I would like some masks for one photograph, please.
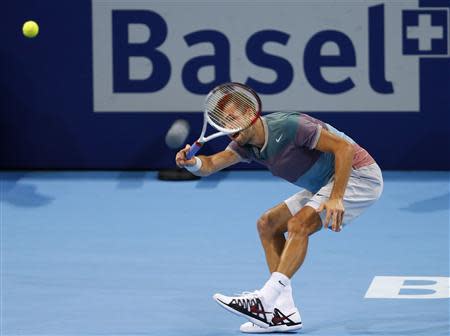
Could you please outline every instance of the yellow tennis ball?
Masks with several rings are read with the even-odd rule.
[[[39,30],[39,26],[38,25],[35,21],[31,21],[31,20],[24,23],[22,29],[24,36],[28,38],[33,38],[38,35]]]

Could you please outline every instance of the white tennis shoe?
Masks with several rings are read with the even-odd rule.
[[[302,323],[300,314],[297,308],[288,313],[284,312],[275,307],[272,318],[267,328],[263,328],[251,322],[247,322],[241,325],[240,331],[244,333],[270,333],[279,332],[283,333],[292,332],[296,332],[302,328]]]
[[[262,328],[269,328],[273,313],[273,307],[269,307],[262,296],[260,294],[258,290],[253,292],[245,292],[238,296],[233,297],[220,294],[216,294],[212,297],[218,304],[227,310],[239,316],[246,318],[252,323]]]

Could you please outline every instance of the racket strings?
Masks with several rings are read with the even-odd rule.
[[[223,113],[225,112],[218,110],[220,111],[214,111],[210,113],[210,116],[213,121],[219,125],[224,128],[237,129],[241,129],[246,127],[251,124],[252,118],[246,116],[242,116],[237,118],[229,114]]]
[[[221,88],[215,91],[209,96],[205,105],[208,114],[212,122],[225,129],[238,131],[248,127],[255,119],[258,115],[258,102],[252,93],[248,92],[243,88],[230,85]]]

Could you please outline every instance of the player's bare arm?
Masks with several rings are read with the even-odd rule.
[[[343,198],[348,181],[351,172],[354,153],[354,146],[346,140],[333,134],[322,128],[316,149],[323,152],[330,152],[334,154],[335,158],[335,179],[333,188],[329,200],[321,205],[317,211],[320,212],[325,209],[327,210],[325,222],[323,224],[325,228],[329,226],[330,219],[332,219],[332,230],[338,232],[340,231],[344,214]]]
[[[200,176],[207,176],[219,171],[239,162],[240,160],[239,156],[231,150],[226,150],[222,151],[210,156],[206,156],[202,155],[189,159],[188,160],[186,156],[190,149],[190,145],[185,145],[187,146],[176,154],[176,163],[180,168],[192,167],[197,164],[197,160],[201,161],[199,170],[192,171],[195,175]]]

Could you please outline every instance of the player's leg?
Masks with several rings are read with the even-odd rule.
[[[333,181],[325,185],[303,205],[304,195],[298,194],[285,201],[291,213],[295,214],[288,221],[287,227],[289,234],[276,272],[272,273],[271,277],[260,291],[235,297],[226,297],[219,294],[215,295],[216,301],[230,311],[246,318],[253,323],[265,328],[270,327],[276,312],[274,305],[284,288],[290,285],[290,278],[303,263],[308,245],[309,236],[322,228],[323,211],[320,217],[316,212],[320,205],[329,198],[333,185]],[[377,164],[352,170],[344,196],[344,204],[345,208],[344,219],[344,225],[357,217],[379,198],[383,188],[383,182],[381,172]],[[303,200],[297,203],[297,198]],[[297,213],[296,208],[300,208]]]
[[[260,239],[265,253],[266,259],[270,273],[276,271],[286,241],[284,233],[287,232],[287,224],[292,215],[287,205],[283,202],[265,212],[257,221],[257,227]]]
[[[265,253],[268,266],[271,273],[277,269],[282,252],[286,241],[284,233],[288,231],[287,226],[288,220],[292,218],[297,213],[309,202],[313,194],[306,190],[302,190],[266,212],[261,216],[257,223],[258,231]]]
[[[312,195],[312,194],[304,190],[289,198],[284,202],[266,211],[257,222],[258,231],[266,256],[267,263],[271,273],[277,269],[281,255],[283,251],[286,240],[284,234],[287,230],[287,223],[299,209],[305,205]],[[241,326],[240,330],[247,333],[277,332],[295,331],[302,327],[302,323],[300,313],[294,302],[292,292],[292,287],[289,285],[283,288],[278,297],[273,308],[273,313],[270,318],[266,320],[268,328],[264,329],[250,322],[245,323]],[[226,309],[243,316],[248,315],[244,308],[245,297],[228,297],[218,294],[213,298]],[[263,321],[265,317],[257,313],[254,318],[262,317]],[[249,319],[255,322],[262,322],[254,319]],[[252,297],[249,302],[252,302]]]
[[[277,271],[291,278],[302,264],[306,255],[308,244],[308,237],[321,229],[323,220],[326,214],[325,210],[319,215],[316,211],[322,203],[328,200],[333,189],[334,181],[332,181],[323,187],[314,195],[310,199],[303,208],[288,221],[288,233],[289,233]],[[344,226],[359,216],[380,197],[383,187],[383,181],[380,169],[376,163],[372,165],[352,170],[344,195],[343,201],[345,209],[343,221]]]
[[[290,279],[302,264],[305,258],[308,246],[309,236],[320,230],[322,226],[322,219],[313,207],[306,205],[300,209],[297,213],[288,220],[287,224],[288,236],[276,270],[262,288],[262,289],[253,295],[242,296],[238,298],[226,297],[223,296],[219,297],[219,303],[227,309],[234,312],[238,311],[238,315],[245,317],[258,326],[265,328],[272,328],[275,320],[279,320],[275,316],[277,310],[275,309],[286,289],[291,287]],[[250,309],[242,309],[242,306],[237,307],[235,303],[244,298],[248,301],[245,302],[250,305]],[[257,303],[252,305],[251,302]]]
[[[277,269],[281,255],[283,251],[286,240],[284,235],[287,230],[287,223],[293,216],[290,209],[287,204],[283,202],[265,212],[257,221],[257,227],[260,239],[265,252],[266,260],[271,273]],[[250,322],[245,323],[241,325],[240,330],[245,333],[263,333],[296,331],[302,328],[302,323],[300,313],[294,302],[292,288],[290,285],[283,289],[275,303],[274,313],[268,328],[263,328]]]
[[[320,230],[322,226],[322,221],[315,209],[309,206],[305,206],[287,222],[288,236],[278,267],[276,271],[290,278],[291,278],[301,265],[302,265],[305,258],[308,246],[309,236]]]

